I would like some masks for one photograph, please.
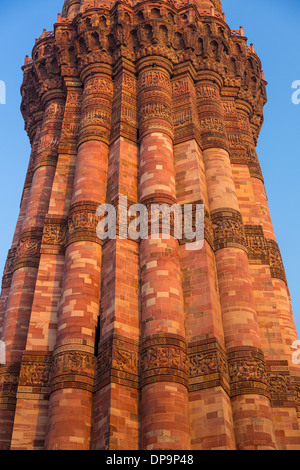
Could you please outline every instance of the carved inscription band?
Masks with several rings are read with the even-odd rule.
[[[9,250],[4,270],[4,272],[2,280],[2,289],[10,287],[13,275],[14,269],[15,260],[16,252],[17,248],[12,248],[14,249]]]
[[[40,252],[42,239],[43,229],[33,229],[22,233],[17,249],[16,253],[14,266],[14,270],[24,267],[33,267],[38,268],[39,264]]]
[[[5,410],[10,410],[14,411],[16,404],[16,396],[17,392],[20,369],[20,364],[14,363],[9,363],[5,365],[0,365],[0,409]]]
[[[138,389],[139,387],[138,367],[139,357],[139,348],[138,343],[128,338],[122,337],[118,335],[114,335],[113,337],[106,340],[100,346],[96,363],[96,369],[94,391],[97,391],[111,382],[118,383]]]
[[[68,230],[67,245],[75,242],[82,241],[91,241],[95,243],[102,244],[102,242],[97,236],[96,230],[100,219],[96,214],[99,204],[92,202],[83,202],[72,206],[70,212],[68,223]]]
[[[243,394],[257,394],[264,395],[269,398],[270,394],[268,388],[268,380],[266,371],[266,367],[264,359],[264,355],[262,351],[256,348],[244,347],[238,347],[230,350],[227,354],[230,382],[230,391],[231,397]]]
[[[22,267],[38,267],[40,253],[55,254],[64,254],[65,246],[76,241],[91,241],[102,244],[101,240],[97,237],[96,228],[100,219],[96,214],[98,205],[94,203],[81,203],[71,208],[68,225],[66,218],[47,218],[43,233],[38,230],[27,231],[22,234],[18,247],[13,249],[9,250],[2,281],[2,288],[10,287],[11,282],[14,271]],[[204,219],[205,240],[216,250],[228,247],[237,247],[248,251],[249,264],[256,264],[269,265],[272,278],[280,279],[287,283],[283,262],[278,245],[275,241],[265,238],[262,227],[258,225],[249,225],[243,226],[242,218],[239,212],[229,209],[214,211],[210,214],[205,208]],[[192,215],[192,228],[195,232],[195,208],[197,203],[202,204],[202,200],[192,204],[193,208]],[[171,211],[170,217],[171,227],[171,236],[174,232],[174,215]],[[188,242],[184,237],[178,241],[181,245]],[[182,219],[182,233],[185,234],[184,219]],[[117,222],[117,234],[119,234],[119,216]],[[133,220],[129,216],[126,227]],[[160,218],[160,232],[161,230],[162,212]],[[148,221],[150,231],[151,217]],[[152,201],[147,201],[148,204],[158,202]]]
[[[42,244],[41,251],[42,254],[64,254],[67,237],[68,229],[67,218],[62,218],[48,217],[45,222],[43,234]]]
[[[142,343],[140,350],[140,365],[141,387],[143,387],[149,384],[161,381],[173,382],[180,383],[188,387],[188,379],[189,365],[187,347],[184,339],[178,336],[169,334],[157,334],[149,337]]]
[[[61,343],[61,344],[54,352],[50,376],[50,393],[60,389],[70,388],[81,389],[93,392],[94,374],[95,363],[94,350],[93,346],[86,343],[86,341],[78,339],[79,340],[67,340]]]
[[[225,351],[216,339],[212,338],[213,339],[196,342],[189,345],[189,392],[220,386],[222,386],[227,393],[230,394],[229,374],[227,360]]]
[[[246,244],[245,235],[242,217],[238,211],[231,209],[219,209],[211,212],[211,218],[213,227],[214,237],[214,245],[215,251],[228,247],[235,247],[240,248],[247,251]]]
[[[227,354],[215,338],[190,344],[188,350],[183,339],[175,335],[154,335],[143,342],[140,348],[137,342],[116,335],[104,342],[99,349],[96,365],[92,347],[81,340],[66,341],[53,353],[42,353],[38,351],[24,352],[21,369],[18,364],[8,364],[0,367],[0,409],[12,409],[17,397],[31,399],[48,399],[50,393],[61,388],[77,388],[95,392],[112,382],[138,389],[155,382],[164,381],[180,383],[188,387],[190,392],[221,386],[232,397],[242,394],[261,394],[271,399],[272,406],[287,407],[300,406],[300,382],[293,385],[293,379],[290,375],[287,361],[269,361],[265,362],[263,352],[256,348],[244,347],[231,349]]]
[[[269,265],[272,278],[280,279],[286,283],[287,281],[283,262],[278,244],[273,240],[265,238],[262,227],[258,225],[246,225],[245,230],[248,252],[249,264],[256,264]]]

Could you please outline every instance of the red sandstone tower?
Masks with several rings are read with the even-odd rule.
[[[263,107],[266,101],[265,82],[259,60],[252,45],[248,46],[243,30],[231,31],[225,21],[220,0],[150,1],[66,0],[52,32],[44,32],[25,61],[22,110],[32,148],[16,230],[3,277],[0,311],[0,336],[6,345],[6,364],[0,367],[0,449],[245,449],[300,449],[300,369],[292,361],[292,345],[297,338],[285,273],[270,217],[264,183],[256,151],[256,143],[263,120]],[[120,236],[120,224],[117,238],[101,241],[96,234],[98,204],[108,203],[118,207],[121,197],[127,197],[128,204],[205,204],[205,240],[202,250],[187,251],[187,240],[174,237],[136,240]]]

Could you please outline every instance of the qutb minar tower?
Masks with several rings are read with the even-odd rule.
[[[52,32],[44,31],[25,60],[21,107],[32,148],[16,230],[3,275],[0,316],[0,338],[6,346],[6,363],[0,366],[0,449],[215,450],[300,449],[300,367],[293,359],[293,346],[297,338],[284,267],[271,222],[264,183],[255,147],[263,121],[263,107],[266,102],[266,82],[253,45],[248,45],[243,29],[231,30],[226,23],[220,0],[150,1],[66,0]],[[125,200],[129,206],[204,204],[205,224],[203,248],[189,250],[190,239],[161,236],[140,238],[124,237],[118,215],[116,237],[102,240],[96,231],[100,218],[97,208],[104,203],[118,208]]]

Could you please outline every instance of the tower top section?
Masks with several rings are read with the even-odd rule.
[[[24,80],[22,88],[22,110],[26,123],[26,130],[32,127],[32,113],[27,112],[40,101],[41,109],[49,93],[65,90],[66,83],[75,82],[82,86],[88,73],[110,69],[115,77],[121,67],[127,67],[138,72],[145,61],[152,62],[155,68],[163,64],[173,74],[188,69],[192,81],[213,80],[217,83],[222,95],[239,100],[239,104],[252,114],[256,139],[263,121],[262,112],[266,99],[265,82],[261,67],[261,63],[252,45],[248,45],[243,28],[231,30],[225,20],[220,0],[72,0],[65,0],[62,14],[58,14],[57,20],[52,31],[43,30],[42,35],[36,39],[31,57],[26,56],[24,67]]]
[[[65,0],[63,8],[62,16],[65,18],[74,18],[78,13],[83,12],[88,8],[105,6],[110,9],[117,1],[113,0]],[[166,2],[178,8],[194,4],[200,12],[209,11],[213,13],[223,14],[222,4],[220,0],[170,0]],[[143,3],[143,0],[124,0],[124,4],[125,3],[131,6],[134,6],[139,3]]]

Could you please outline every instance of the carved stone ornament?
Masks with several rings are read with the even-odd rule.
[[[140,356],[140,364],[141,386],[159,381],[174,381],[188,386],[188,381],[189,363],[186,345],[182,338],[171,335],[165,335],[161,334],[150,337],[141,345]]]
[[[99,204],[91,202],[86,202],[77,204],[71,208],[68,223],[68,229],[67,244],[73,243],[77,241],[92,241],[99,244],[102,244],[101,240],[98,238],[96,230],[98,224],[100,220],[96,213]]]
[[[259,394],[267,396],[269,399],[270,395],[268,387],[268,380],[263,352],[255,348],[239,347],[241,348],[234,348],[227,353],[228,365],[229,365],[230,393],[232,397],[242,394]]]
[[[248,251],[249,264],[268,264],[269,260],[268,252],[263,230],[262,226],[256,225],[245,225],[245,233]]]
[[[14,269],[18,269],[21,267],[38,267],[39,263],[41,243],[42,241],[42,231],[33,229],[22,233],[17,249],[16,254],[15,260]]]
[[[267,239],[266,242],[269,255],[269,259],[271,274],[272,278],[280,279],[286,283],[287,282],[286,277],[284,266],[279,248],[277,243],[271,239]]]
[[[87,390],[92,392],[93,388],[95,361],[93,350],[90,346],[85,346],[84,342],[80,340],[77,342],[70,340],[56,349],[53,356],[50,377],[50,389],[51,393],[56,390],[63,388],[75,388]]]
[[[241,214],[238,211],[230,209],[219,209],[221,210],[211,211],[211,218],[213,227],[214,237],[214,247],[216,251],[228,247],[237,247],[246,250],[246,244],[244,228]]]
[[[95,391],[97,391],[111,381],[138,389],[139,385],[138,367],[139,361],[139,349],[138,344],[129,338],[118,335],[114,335],[113,337],[108,339],[100,345],[96,364]]]

